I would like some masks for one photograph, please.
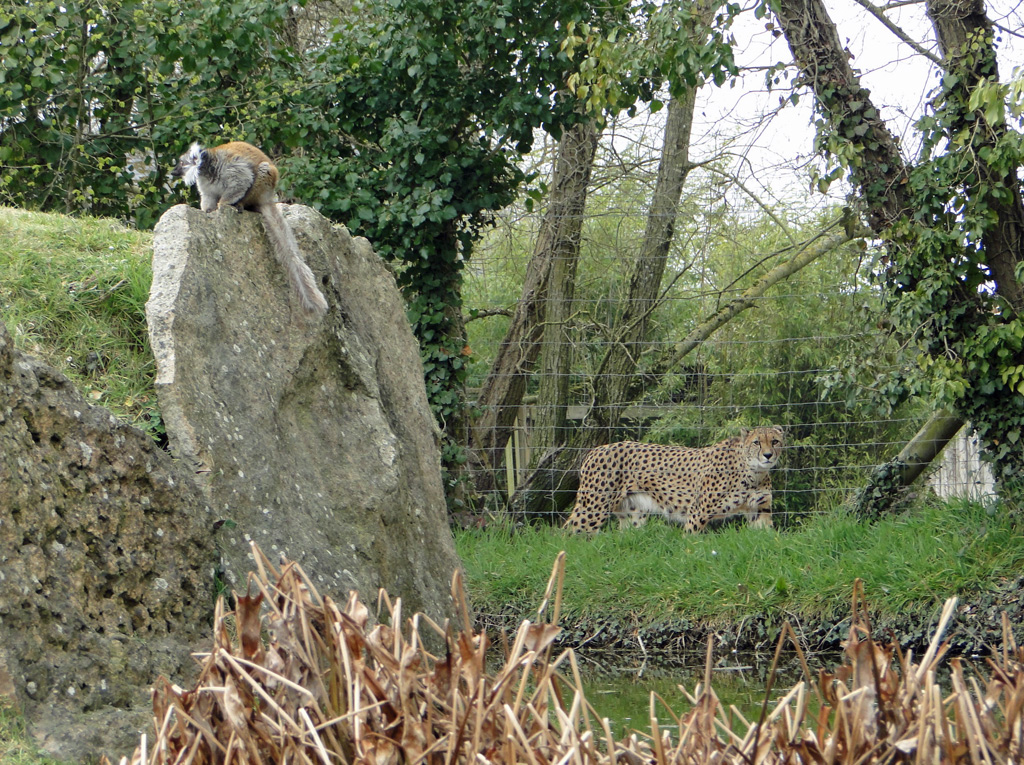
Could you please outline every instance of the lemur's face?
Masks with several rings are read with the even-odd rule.
[[[180,157],[177,164],[171,172],[171,177],[182,177],[188,186],[195,185],[201,165],[204,152],[201,146],[197,143],[193,143],[187,152]]]

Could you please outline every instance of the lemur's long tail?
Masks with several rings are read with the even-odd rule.
[[[292,285],[300,300],[301,307],[307,314],[321,316],[327,311],[328,303],[317,286],[314,274],[302,258],[292,230],[281,213],[276,203],[268,203],[259,206],[276,259],[284,268]]]

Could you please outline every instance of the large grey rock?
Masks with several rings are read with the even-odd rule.
[[[451,614],[450,581],[458,563],[447,522],[440,472],[437,430],[427,403],[419,354],[394,280],[367,243],[301,205],[282,207],[331,307],[324,319],[309,321],[300,310],[283,271],[270,254],[260,215],[228,209],[209,214],[182,205],[165,212],[155,230],[152,291],[146,311],[158,370],[157,391],[172,450],[206,476],[206,487],[217,521],[225,521],[216,535],[230,585],[238,589],[252,564],[248,540],[255,540],[272,560],[278,553],[300,562],[320,592],[341,600],[354,588],[372,600],[380,586],[403,600],[405,612],[422,611],[435,618]]]
[[[190,472],[154,445],[147,435],[118,421],[110,413],[85,401],[60,372],[15,350],[6,328],[0,323],[0,696],[12,697],[26,713],[40,744],[58,758],[79,761],[88,756],[132,749],[149,726],[152,712],[149,688],[161,673],[185,683],[196,667],[189,653],[208,639],[213,608],[212,577],[215,559],[208,543],[212,520],[206,501]]]

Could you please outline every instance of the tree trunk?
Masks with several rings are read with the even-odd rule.
[[[523,516],[534,516],[564,510],[573,499],[578,483],[578,466],[589,449],[612,440],[622,412],[628,404],[625,393],[634,374],[651,315],[658,302],[662,279],[674,231],[674,225],[683,184],[689,169],[688,152],[696,90],[691,89],[669,103],[663,148],[655,190],[640,251],[633,266],[623,312],[617,319],[613,341],[609,346],[594,377],[594,397],[586,425],[574,432],[568,445],[551,450],[541,456],[538,466],[510,501],[513,514]]]
[[[825,114],[839,140],[854,140],[860,155],[851,163],[850,177],[866,203],[868,223],[877,234],[884,231],[904,214],[907,207],[904,190],[907,179],[907,169],[899,153],[896,140],[884,123],[871,100],[869,91],[862,87],[849,62],[849,58],[822,0],[778,0],[776,15],[801,73],[798,83],[808,85],[814,90],[819,107]]]
[[[941,411],[934,414],[905,446],[897,457],[875,469],[865,488],[859,492],[854,504],[854,513],[870,519],[876,518],[889,509],[895,502],[939,454],[949,441],[953,439],[966,423],[962,418],[945,411]]]
[[[954,69],[968,74],[955,87],[965,101],[979,83],[986,79],[998,80],[998,69],[991,22],[987,17],[983,0],[927,0],[926,11],[933,24],[947,70]],[[1024,291],[1015,274],[1017,263],[1024,255],[1024,204],[1019,193],[1010,193],[1003,195],[989,195],[988,202],[996,216],[996,225],[984,238],[986,261],[997,284],[997,290],[1010,304],[1018,315],[1024,311]],[[1011,190],[1018,188],[1016,167],[993,168],[979,152],[976,158],[982,188]],[[993,145],[1006,134],[1005,121],[997,125],[988,124],[983,116],[974,113],[974,124],[955,124],[950,132],[967,128],[989,135],[988,145]]]
[[[568,323],[571,319],[581,241],[583,204],[596,151],[598,134],[592,123],[588,121],[566,141],[560,143],[560,153],[565,159],[565,172],[572,173],[574,180],[573,187],[579,189],[574,195],[579,204],[563,212],[575,218],[563,222],[561,229],[562,236],[552,243],[552,258],[546,292],[544,325],[540,354],[539,391],[533,430],[529,444],[540,453],[565,441],[572,349],[571,339],[568,334]]]
[[[586,121],[567,130],[561,139],[553,173],[548,206],[527,272],[521,296],[496,358],[481,389],[477,404],[480,414],[471,428],[470,447],[475,470],[475,485],[478,492],[485,493],[494,490],[499,466],[540,348],[547,306],[547,290],[553,265],[557,258],[578,258],[583,211],[597,144],[598,131],[592,122]]]
[[[855,147],[859,157],[850,164],[850,177],[868,206],[868,222],[877,234],[909,212],[905,191],[908,171],[898,152],[896,143],[851,67],[835,27],[821,0],[779,0],[776,15],[801,72],[801,80],[814,89],[819,108],[827,115],[832,130]],[[926,10],[935,27],[947,72],[969,62],[970,75],[957,86],[969,93],[983,78],[998,78],[990,21],[985,16],[983,0],[928,0]],[[1024,249],[1024,205],[1018,193],[991,199],[998,225],[985,239],[985,253],[1000,291],[1018,313],[1024,311],[1023,291],[1014,276],[1014,268]],[[1016,167],[996,173],[978,158],[982,187],[1016,189]],[[1005,128],[982,125],[993,145]]]
[[[657,179],[640,252],[633,266],[623,310],[616,323],[613,342],[609,346],[594,376],[594,400],[590,415],[592,421],[587,438],[586,448],[611,440],[620,421],[622,412],[628,404],[626,392],[634,376],[647,334],[651,315],[659,302],[659,294],[672,240],[683,185],[690,168],[688,153],[697,89],[689,89],[677,98],[672,98],[668,105],[664,141]]]

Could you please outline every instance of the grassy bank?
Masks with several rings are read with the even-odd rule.
[[[36,213],[0,207],[0,237],[5,247],[0,262],[0,316],[20,348],[61,370],[88,399],[113,411],[117,416],[159,437],[163,433],[153,389],[155,365],[149,346],[144,311],[151,281],[151,233],[132,230],[110,220]]]
[[[955,594],[970,603],[985,602],[1011,586],[1024,572],[1024,543],[1018,514],[1011,508],[988,508],[962,501],[944,503],[933,499],[920,503],[908,512],[867,525],[839,512],[815,516],[797,529],[784,532],[738,527],[692,536],[657,522],[640,529],[606,530],[591,539],[548,528],[470,530],[456,533],[457,549],[465,565],[470,597],[478,610],[515,619],[535,609],[557,552],[565,549],[567,558],[563,612],[567,621],[606,620],[639,628],[681,621],[717,627],[770,617],[821,623],[838,622],[849,615],[852,581],[861,577],[873,611],[882,616],[922,621],[923,633],[936,616],[944,599]]]

